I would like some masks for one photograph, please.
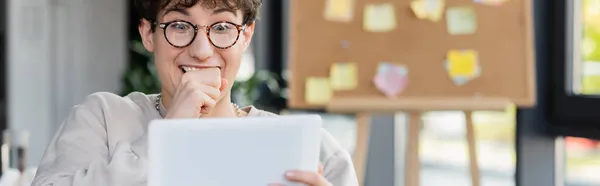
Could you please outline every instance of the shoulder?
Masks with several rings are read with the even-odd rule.
[[[84,99],[82,103],[77,106],[84,106],[92,108],[116,108],[125,106],[125,108],[136,107],[141,107],[151,105],[152,101],[151,100],[152,98],[156,98],[156,95],[148,95],[138,92],[134,92],[127,95],[123,97],[113,93],[107,92],[98,92],[89,95]]]
[[[153,114],[157,114],[154,108],[152,99],[156,99],[156,95],[147,95],[142,93],[136,92],[131,93],[126,96],[120,96],[116,94],[108,92],[99,92],[88,95],[79,105],[74,106],[73,110],[76,114],[79,110],[84,110],[100,117],[105,120],[118,119],[127,116],[136,116],[134,115],[147,116]]]
[[[128,104],[133,104],[138,105],[141,103],[151,103],[150,99],[153,97],[156,97],[156,95],[147,95],[143,93],[138,92],[134,92],[127,95],[123,97],[113,93],[107,92],[97,92],[87,96],[80,105],[91,106],[108,106]]]

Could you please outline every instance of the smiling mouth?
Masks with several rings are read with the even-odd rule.
[[[221,67],[198,67],[184,66],[180,66],[180,70],[181,69],[183,73],[194,71],[202,69],[211,68],[218,68],[220,71]]]

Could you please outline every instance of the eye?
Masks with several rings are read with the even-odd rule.
[[[235,29],[235,26],[229,23],[219,23],[217,24],[216,24],[211,27],[211,31],[217,33],[228,33]]]
[[[186,31],[192,28],[192,26],[184,22],[176,22],[172,23],[169,27],[169,29],[176,31]]]

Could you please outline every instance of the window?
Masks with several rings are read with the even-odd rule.
[[[597,175],[600,171],[600,141],[583,138],[567,137],[565,140],[565,186],[593,186],[600,185],[600,177]]]
[[[554,12],[550,13],[550,20],[554,20],[552,29],[551,68],[551,75],[553,80],[551,84],[553,97],[551,103],[551,122],[560,136],[577,136],[564,138],[564,181],[566,186],[585,186],[600,185],[600,178],[597,173],[600,172],[600,142],[589,138],[600,139],[600,98],[600,41],[600,0],[577,0],[575,1],[554,1]]]
[[[577,1],[552,1],[553,8],[549,13],[549,19],[552,26],[549,31],[550,35],[550,75],[551,79],[550,84],[552,97],[550,104],[550,121],[554,130],[558,135],[584,137],[600,139],[600,118],[598,112],[600,108],[600,24],[597,20],[600,16],[600,0],[579,0]]]
[[[423,115],[421,132],[420,137],[420,144],[421,184],[424,186],[447,185],[471,185],[469,165],[468,147],[466,136],[466,123],[465,114],[460,111],[445,111],[443,112],[430,112]],[[516,128],[514,112],[515,111],[511,110],[507,112],[491,111],[479,111],[472,114],[476,143],[476,149],[482,186],[508,186],[515,185],[516,158],[515,145],[515,134]]]
[[[600,0],[585,0],[581,1],[575,1],[573,8],[573,52],[573,90],[575,94],[596,95],[600,95],[600,21]]]

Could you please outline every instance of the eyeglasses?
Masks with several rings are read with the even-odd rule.
[[[235,45],[239,39],[241,32],[246,28],[245,25],[239,25],[234,23],[228,22],[218,22],[213,24],[209,26],[205,26],[195,25],[189,22],[185,21],[170,21],[172,22],[159,23],[159,27],[164,30],[164,35],[168,43],[177,48],[183,48],[188,46],[192,44],[196,37],[198,33],[200,26],[206,29],[207,37],[213,46],[220,49],[226,49],[231,47]]]

